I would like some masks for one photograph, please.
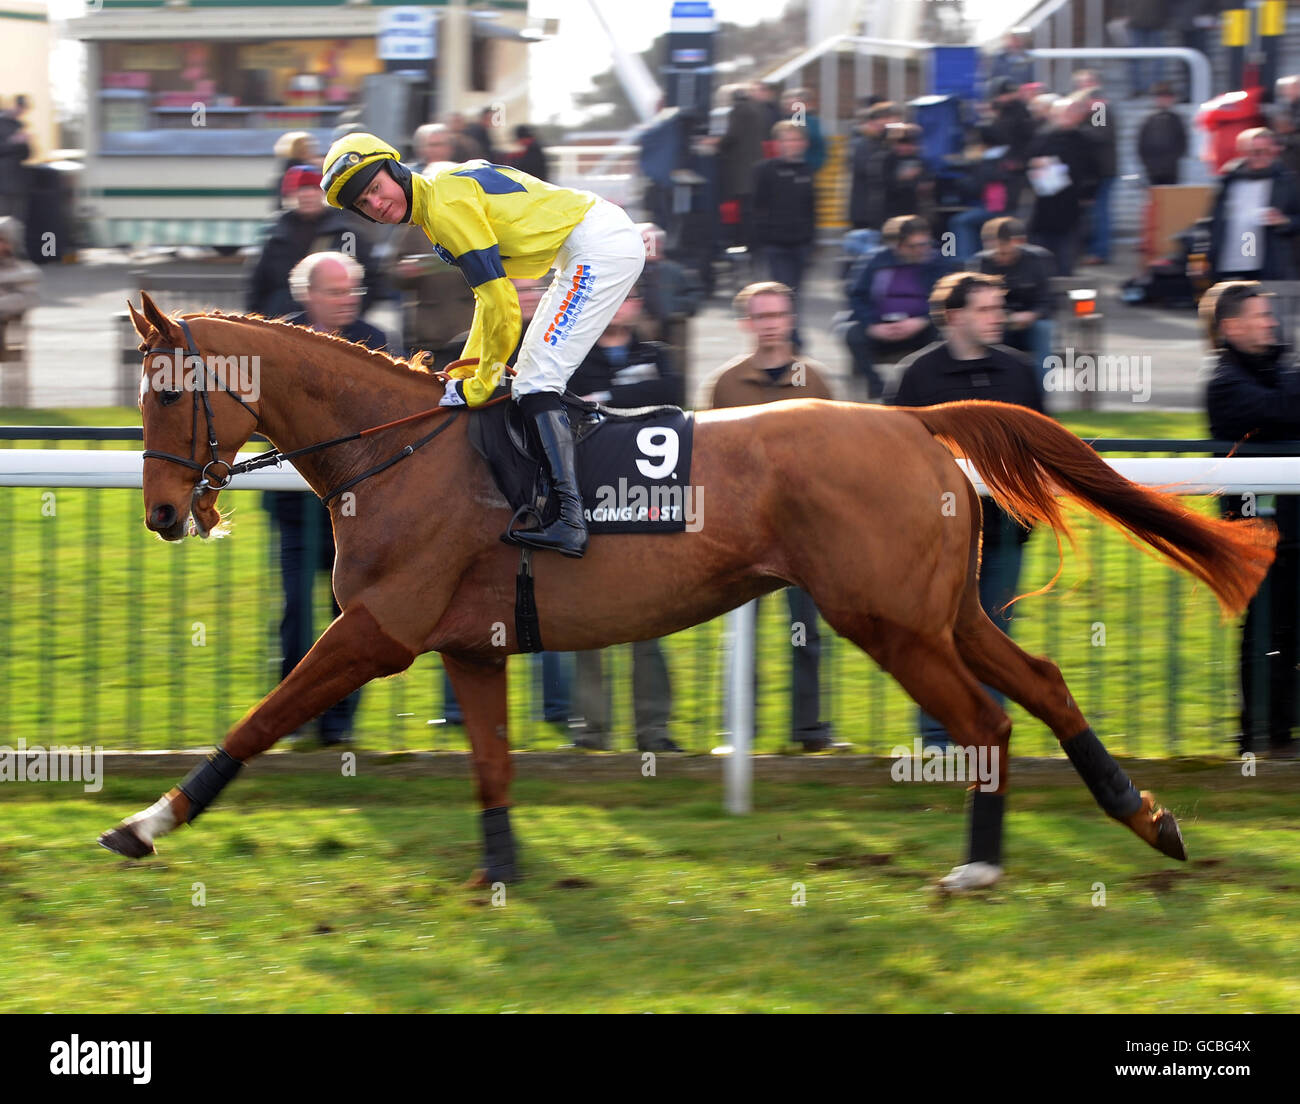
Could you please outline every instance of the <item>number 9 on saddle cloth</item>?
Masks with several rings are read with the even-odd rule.
[[[700,501],[690,484],[694,416],[670,405],[620,411],[567,394],[562,397],[573,429],[578,480],[590,533],[669,533],[698,530]],[[470,442],[488,463],[500,491],[516,514],[525,506],[536,509],[540,500],[543,525],[553,520],[559,507],[547,484],[547,469],[538,459],[540,451],[528,421],[513,402],[497,403],[475,412],[469,427]]]

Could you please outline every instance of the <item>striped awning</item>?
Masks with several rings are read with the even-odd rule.
[[[260,245],[264,235],[266,220],[206,219],[105,219],[99,225],[100,244],[105,246],[128,245],[139,247],[164,246],[224,246],[239,247]]]

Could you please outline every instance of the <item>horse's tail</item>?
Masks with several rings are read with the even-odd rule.
[[[918,419],[950,451],[971,461],[999,506],[1024,523],[1045,523],[1058,534],[1070,532],[1055,493],[1072,498],[1099,517],[1123,529],[1205,583],[1213,590],[1226,612],[1237,615],[1255,593],[1271,564],[1277,539],[1275,527],[1257,520],[1229,521],[1208,517],[1186,508],[1175,496],[1160,493],[1128,481],[1100,458],[1092,448],[1051,419],[1027,408],[981,401],[962,401],[931,407],[898,409]]]

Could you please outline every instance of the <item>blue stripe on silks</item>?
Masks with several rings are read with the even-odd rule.
[[[461,170],[451,174],[460,177],[468,177],[476,181],[487,194],[507,194],[517,192],[527,192],[525,186],[501,172],[500,167],[488,165],[471,169]]]
[[[470,286],[474,287],[506,276],[499,253],[499,246],[493,245],[484,249],[468,251],[457,257],[455,262],[461,269]]]

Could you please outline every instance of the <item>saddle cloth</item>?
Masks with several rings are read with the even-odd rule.
[[[577,474],[589,530],[593,533],[679,533],[695,520],[696,497],[689,486],[694,424],[694,416],[670,405],[629,410],[613,409],[566,394],[563,398],[574,433]],[[474,411],[469,425],[469,440],[489,465],[499,489],[514,511],[525,505],[535,506],[543,496],[542,523],[549,524],[558,513],[558,501],[549,492],[548,474],[533,427],[514,402],[504,402]],[[510,392],[499,388],[493,398]]]

